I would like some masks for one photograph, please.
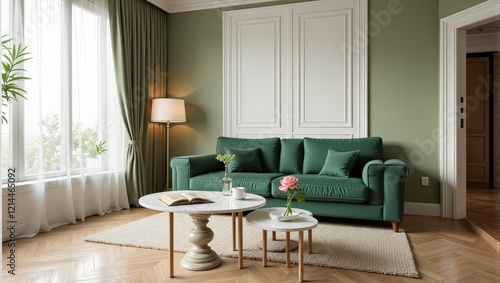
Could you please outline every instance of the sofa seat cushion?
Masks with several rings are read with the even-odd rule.
[[[247,193],[251,193],[266,197],[271,197],[271,182],[277,178],[285,175],[277,173],[263,173],[241,172],[235,172],[230,174],[232,181],[232,187],[245,187]],[[215,191],[222,191],[222,178],[225,176],[223,171],[218,172],[213,172],[200,175],[190,178],[190,190]]]
[[[348,178],[336,177],[312,174],[294,174],[293,176],[299,178],[299,187],[307,193],[306,202],[309,200],[313,201],[359,203],[364,203],[368,201],[369,197],[369,188],[364,183],[361,178]],[[273,197],[286,199],[287,194],[279,190],[280,182],[281,178],[278,178],[274,180],[273,179],[271,191]]]

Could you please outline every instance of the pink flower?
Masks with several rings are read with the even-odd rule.
[[[280,181],[281,185],[279,188],[280,191],[286,192],[289,190],[298,189],[298,185],[299,179],[290,175],[291,176],[286,176]]]

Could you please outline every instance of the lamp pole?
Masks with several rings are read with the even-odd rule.
[[[168,191],[170,190],[169,186],[169,182],[170,178],[169,179],[170,174],[169,165],[169,159],[170,155],[169,151],[170,143],[170,121],[167,121],[166,126],[167,136],[167,140],[166,159],[166,191]]]

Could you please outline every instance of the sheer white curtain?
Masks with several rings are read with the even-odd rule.
[[[72,13],[72,83],[73,150],[72,168],[77,170],[80,176],[80,194],[76,199],[81,200],[77,207],[77,219],[83,219],[87,215],[97,214],[102,215],[107,212],[129,207],[124,178],[124,163],[126,143],[123,121],[117,95],[114,73],[114,66],[110,40],[107,1],[73,0]],[[102,155],[98,155],[93,152],[95,145],[103,142],[106,150]],[[95,143],[88,145],[89,136],[92,129],[97,129]],[[98,111],[88,111],[93,108]]]
[[[64,224],[75,223],[77,219],[84,220],[86,216],[105,213],[129,207],[124,178],[124,162],[125,146],[124,129],[116,92],[113,65],[109,39],[109,27],[105,0],[16,0],[11,15],[17,28],[15,37],[22,40],[29,49],[31,59],[24,65],[31,80],[26,82],[27,100],[20,103],[18,112],[20,123],[18,131],[20,135],[19,146],[13,145],[14,166],[19,167],[20,176],[25,182],[18,187],[17,237],[28,237]]]

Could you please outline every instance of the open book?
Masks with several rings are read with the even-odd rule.
[[[213,201],[209,199],[201,192],[183,192],[181,193],[171,193],[165,194],[160,197],[160,200],[169,206],[182,205],[198,203],[209,203],[213,202]]]

